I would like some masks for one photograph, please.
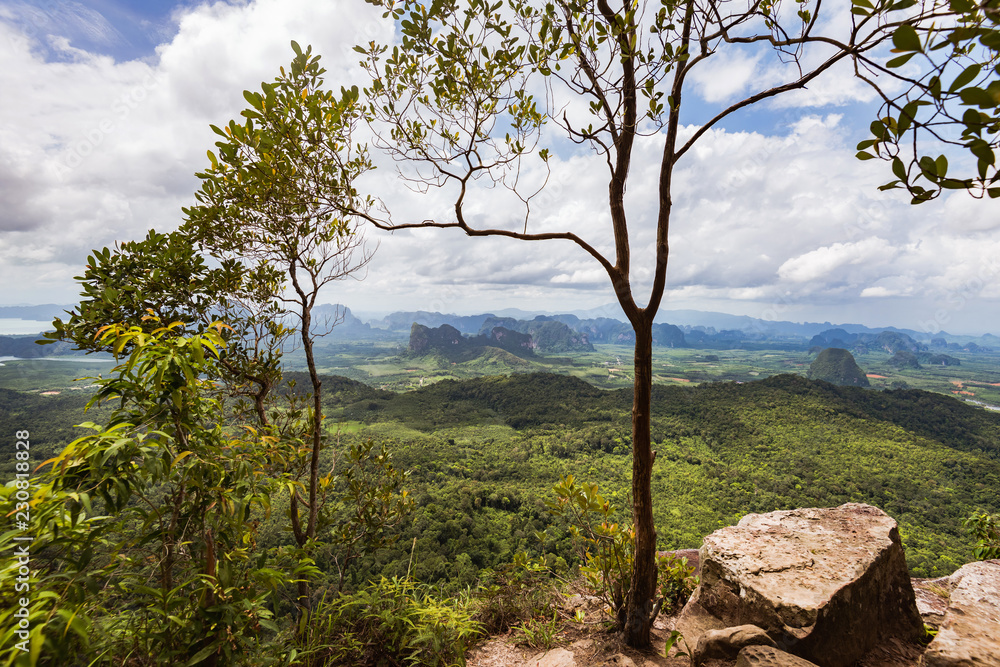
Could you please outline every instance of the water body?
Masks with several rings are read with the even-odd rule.
[[[28,320],[16,318],[0,318],[0,335],[23,335],[36,334],[53,329],[51,321]]]
[[[0,356],[0,365],[6,361],[58,361],[83,363],[98,362],[114,362],[116,359],[109,357],[99,357],[91,355],[92,356],[66,357],[45,357],[23,358],[8,356]]]

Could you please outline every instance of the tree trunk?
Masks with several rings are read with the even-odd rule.
[[[636,338],[634,360],[634,392],[632,416],[633,471],[632,475],[633,521],[635,532],[635,557],[624,632],[625,641],[630,647],[643,648],[650,646],[650,633],[652,624],[657,575],[655,559],[656,549],[656,534],[653,520],[650,484],[653,463],[655,456],[651,448],[650,431],[650,416],[652,377],[652,318],[643,317],[641,323],[633,323]]]

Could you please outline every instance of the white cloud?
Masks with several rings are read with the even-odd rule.
[[[860,296],[863,298],[874,298],[894,296],[898,296],[898,294],[884,286],[867,287],[861,292]]]
[[[260,0],[251,3],[201,5],[176,14],[176,32],[149,60],[122,62],[76,50],[60,61],[46,60],[35,35],[0,17],[0,215],[0,302],[73,302],[78,291],[74,282],[90,249],[140,237],[150,228],[174,229],[199,184],[193,174],[206,166],[205,152],[215,143],[208,123],[224,124],[246,105],[241,92],[273,77],[291,57],[291,38],[322,53],[333,88],[356,80],[354,43],[390,39],[391,29],[373,8],[360,3]],[[909,295],[916,319],[958,294],[969,304],[1000,297],[991,262],[1000,250],[992,235],[1000,221],[998,205],[955,194],[940,202],[912,208],[900,193],[878,193],[876,187],[890,177],[886,164],[856,161],[844,115],[786,110],[790,126],[779,134],[713,129],[676,165],[666,308],[719,304],[750,314],[781,312],[788,320],[812,307],[854,307],[862,295],[869,304]],[[513,306],[562,310],[600,305],[614,299],[606,273],[584,251],[569,241],[522,243],[501,239],[470,239],[455,230],[368,233],[380,247],[364,281],[339,283],[327,297],[362,311],[396,308],[477,311]],[[607,201],[608,171],[603,159],[567,154],[553,156],[549,190],[532,203],[531,231],[571,230],[608,255],[614,250]],[[651,280],[662,136],[637,140],[627,194],[636,299],[643,302]],[[451,219],[449,192],[433,191],[423,198],[404,189],[387,161],[365,184],[391,204],[396,220]],[[696,85],[705,98],[722,101],[765,81],[772,64],[747,55],[719,56]],[[466,212],[485,224],[520,229],[524,217],[518,201],[500,189],[476,191]],[[789,105],[832,104],[864,97],[836,76]],[[534,158],[526,165],[525,178],[539,178],[542,163]],[[696,129],[682,127],[682,141]]]
[[[896,252],[884,238],[870,238],[856,243],[836,243],[830,246],[819,248],[788,260],[779,267],[778,274],[781,278],[798,283],[821,280],[832,281],[838,279],[837,270],[847,267],[889,263]]]
[[[709,103],[720,103],[732,101],[736,96],[745,92],[754,80],[757,68],[762,56],[761,52],[751,53],[740,51],[725,51],[708,58],[704,64],[691,70],[691,78],[700,96]]]

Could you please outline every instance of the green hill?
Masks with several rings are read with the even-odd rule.
[[[652,434],[657,455],[653,473],[654,512],[661,548],[697,547],[704,535],[749,513],[806,506],[835,506],[849,501],[874,503],[898,519],[911,570],[920,577],[947,574],[971,558],[971,545],[961,521],[975,509],[1000,512],[1000,416],[942,395],[917,390],[875,391],[815,381],[791,374],[749,383],[708,383],[698,386],[653,386]],[[409,485],[419,504],[411,522],[400,528],[398,546],[367,555],[352,572],[351,581],[405,573],[411,558],[414,575],[452,590],[472,581],[479,569],[509,563],[515,553],[526,550],[572,560],[568,537],[549,515],[545,503],[560,475],[571,474],[583,481],[598,483],[606,497],[623,510],[618,520],[627,520],[631,467],[630,390],[603,391],[577,378],[551,374],[523,373],[458,381],[446,380],[399,395],[339,377],[323,378],[330,425],[351,422],[341,437],[341,447],[355,437],[390,442],[397,465],[411,471]],[[79,394],[50,397],[8,390],[0,393],[0,427],[32,430],[33,444],[54,446],[72,439],[85,396]],[[264,530],[268,547],[285,540],[277,507],[273,529]],[[536,534],[548,529],[548,538],[540,543]]]
[[[948,573],[970,558],[970,544],[960,521],[976,508],[1000,511],[1000,416],[939,394],[914,390],[878,392],[783,375],[752,383],[712,383],[694,387],[654,386],[652,434],[658,453],[652,481],[660,547],[697,547],[703,535],[746,514],[805,506],[835,506],[849,501],[871,503],[884,509],[900,522],[910,566],[921,577]],[[449,517],[449,503],[482,495],[510,501],[511,507],[480,508],[464,519],[460,510],[453,518],[469,525],[461,533],[469,540],[488,523],[505,550],[531,549],[530,534],[548,524],[543,502],[560,473],[599,483],[623,508],[627,504],[630,476],[630,391],[601,391],[577,379],[554,375],[526,374],[441,383],[394,397],[369,413],[352,415],[369,423],[367,433],[400,437],[396,460],[410,468],[427,501]],[[505,516],[502,530],[494,525],[497,510]]]
[[[851,386],[868,387],[870,383],[863,370],[859,367],[851,353],[845,349],[837,348],[826,348],[820,352],[809,368],[808,377],[812,379],[823,380],[834,384]]]

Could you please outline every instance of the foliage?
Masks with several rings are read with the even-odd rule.
[[[603,601],[620,628],[625,621],[629,577],[632,570],[634,555],[634,531],[613,522],[617,509],[601,495],[596,484],[578,483],[572,475],[565,475],[553,488],[556,500],[546,502],[552,513],[567,520],[567,530],[577,549],[581,562],[580,571],[589,585]],[[657,555],[657,562],[659,599],[656,604],[657,609],[671,610],[683,606],[699,582],[692,567],[685,558],[677,558],[671,555]]]
[[[880,158],[891,162],[894,179],[879,189],[906,188],[915,204],[937,198],[944,190],[965,189],[978,196],[1000,197],[1000,171],[995,157],[1000,135],[1000,82],[997,78],[1000,50],[1000,1],[949,0],[935,4],[940,11],[951,10],[951,19],[924,25],[916,21],[903,21],[892,32],[893,53],[901,54],[871,70],[876,73],[913,72],[915,63],[921,63],[917,76],[907,75],[903,92],[891,98],[885,95],[880,118],[871,125],[872,138],[858,143],[859,159]],[[973,176],[950,174],[946,155],[921,155],[921,149],[925,141],[935,144],[962,147],[977,161]],[[854,14],[871,15],[876,11],[869,2],[854,0]]]
[[[363,250],[363,240],[348,217],[350,211],[368,206],[353,187],[353,179],[373,168],[363,147],[352,146],[351,132],[361,116],[358,88],[342,89],[339,97],[322,89],[324,69],[319,65],[319,57],[291,42],[294,57],[287,72],[283,66],[273,83],[263,83],[261,92],[244,91],[249,108],[243,111],[241,121],[232,120],[223,128],[211,127],[222,139],[216,143],[217,153],[209,151],[210,168],[196,175],[203,181],[196,195],[198,205],[183,209],[186,219],[181,231],[200,247],[221,258],[240,261],[251,272],[272,275],[272,298],[293,312],[298,321],[298,338],[306,357],[311,388],[305,413],[308,419],[307,447],[295,463],[294,479],[305,483],[292,488],[288,511],[294,538],[304,557],[313,557],[328,514],[323,508],[329,476],[320,479],[319,460],[325,441],[322,387],[314,355],[315,340],[337,322],[315,322],[313,318],[318,296],[323,287],[364,267],[371,255]],[[298,587],[298,605],[309,608],[308,582],[301,580]]]
[[[76,277],[82,289],[82,300],[65,321],[60,318],[53,320],[54,331],[42,335],[47,339],[69,341],[82,350],[112,352],[107,340],[97,334],[100,327],[113,324],[139,327],[148,332],[160,327],[162,323],[181,322],[193,331],[203,331],[214,321],[218,321],[226,303],[249,299],[271,281],[267,275],[248,276],[244,267],[234,260],[223,261],[217,268],[209,268],[206,258],[195,249],[190,240],[180,233],[161,234],[151,229],[144,240],[120,242],[114,249],[95,250],[89,257],[84,275]]]
[[[517,562],[507,563],[495,568],[482,571],[474,593],[477,603],[475,618],[489,635],[502,634],[517,626],[524,628],[532,625],[536,619],[555,612],[554,590],[545,568],[533,566],[522,556]]]
[[[965,525],[976,542],[973,552],[976,560],[984,560],[1000,558],[1000,515],[996,514],[992,515],[984,512],[977,512],[965,520]]]
[[[676,648],[675,656],[680,657],[691,657],[692,651],[681,633],[676,630],[672,630],[665,642],[664,651],[664,656],[668,657],[671,650]],[[682,642],[685,650],[679,649]]]
[[[232,120],[223,128],[211,126],[221,140],[216,143],[217,152],[209,151],[210,168],[198,174],[203,183],[196,195],[198,205],[184,209],[187,219],[183,228],[200,244],[221,254],[232,254],[262,264],[276,257],[292,262],[297,269],[314,275],[323,274],[327,264],[343,260],[342,255],[328,254],[327,246],[345,242],[353,231],[345,213],[365,205],[352,185],[354,179],[372,168],[364,148],[351,145],[352,128],[361,117],[358,88],[342,89],[339,97],[322,89],[324,69],[319,65],[319,57],[291,42],[295,56],[287,72],[283,66],[273,83],[261,83],[262,92],[244,91],[244,97],[251,106],[242,112],[242,121]]]
[[[25,510],[24,503],[28,503],[33,533],[31,542],[14,541],[20,531],[8,530],[0,534],[0,547],[5,555],[0,570],[5,585],[0,590],[0,662],[7,667],[17,664],[44,665],[43,658],[54,664],[76,665],[79,654],[89,648],[92,620],[88,612],[94,601],[93,596],[100,591],[102,583],[99,577],[85,577],[78,574],[93,557],[95,539],[92,526],[102,520],[100,516],[83,516],[78,512],[74,515],[67,509],[79,506],[79,495],[41,480],[38,488],[32,492],[26,483],[0,486],[0,511],[5,517]],[[70,565],[65,571],[55,567],[38,567],[37,561],[30,561],[26,567],[19,555],[25,546],[31,555],[59,554]],[[22,606],[21,600],[27,600],[28,606]]]
[[[635,532],[612,521],[616,509],[600,495],[597,484],[578,483],[572,475],[566,475],[553,489],[555,500],[547,503],[553,515],[567,518],[568,525],[567,529],[577,548],[582,564],[580,570],[590,586],[602,600],[620,628],[624,627],[629,583],[634,556]]]
[[[664,611],[668,613],[680,610],[690,597],[699,583],[699,577],[694,574],[695,567],[689,564],[686,557],[678,557],[674,555],[657,555],[657,561],[659,576],[658,583]]]
[[[223,383],[225,393],[238,399],[237,410],[253,411],[261,425],[267,422],[265,411],[270,395],[281,379],[280,364],[283,343],[291,331],[281,323],[282,310],[273,299],[280,275],[271,267],[246,267],[237,260],[213,257],[219,267],[209,268],[208,258],[197,251],[188,237],[180,232],[161,234],[151,229],[144,240],[124,242],[112,249],[95,250],[89,258],[84,276],[77,276],[84,297],[65,322],[60,317],[53,320],[54,331],[43,334],[42,344],[58,341],[72,343],[79,350],[120,354],[129,352],[132,343],[126,340],[121,348],[114,349],[108,339],[100,335],[102,327],[116,324],[149,332],[167,323],[180,323],[192,332],[203,333],[215,322],[223,322],[227,326],[216,329],[226,344],[225,352],[207,370]],[[252,406],[243,402],[252,399]]]
[[[481,626],[473,618],[466,599],[443,599],[435,595],[432,588],[419,584],[408,578],[383,578],[354,593],[331,595],[321,601],[314,611],[315,622],[305,624],[300,633],[305,665],[374,665],[381,664],[435,666],[465,665],[464,654],[469,645],[481,632]]]
[[[558,612],[554,610],[551,619],[532,619],[519,626],[519,637],[515,640],[517,644],[543,650],[547,650],[554,645],[559,629],[559,619]]]
[[[75,633],[96,643],[94,651],[128,664],[143,664],[144,655],[172,661],[237,664],[253,653],[265,654],[263,638],[275,629],[267,603],[271,589],[290,581],[287,575],[269,568],[254,552],[255,525],[247,520],[259,509],[267,512],[275,480],[264,474],[272,459],[281,457],[281,443],[272,443],[252,429],[229,432],[223,428],[224,410],[220,400],[208,397],[211,383],[206,377],[225,345],[217,328],[186,336],[179,322],[147,332],[138,327],[107,326],[101,332],[101,343],[115,350],[132,350],[111,377],[96,381],[100,388],[90,404],[115,400],[119,405],[105,427],[85,423],[93,432],[70,443],[49,465],[34,500],[39,527],[31,553],[49,561],[37,582],[50,615],[66,616]],[[57,657],[73,647],[54,638],[45,655]]]
[[[346,460],[341,466],[341,472],[335,479],[323,478],[320,485],[329,486],[333,481],[336,492],[335,503],[324,503],[324,512],[328,514],[321,523],[331,526],[327,549],[339,573],[337,591],[342,590],[348,566],[364,553],[386,548],[395,542],[395,535],[390,531],[413,511],[414,500],[403,486],[409,474],[394,467],[391,453],[384,442],[377,449],[374,440],[351,443],[344,453]]]

